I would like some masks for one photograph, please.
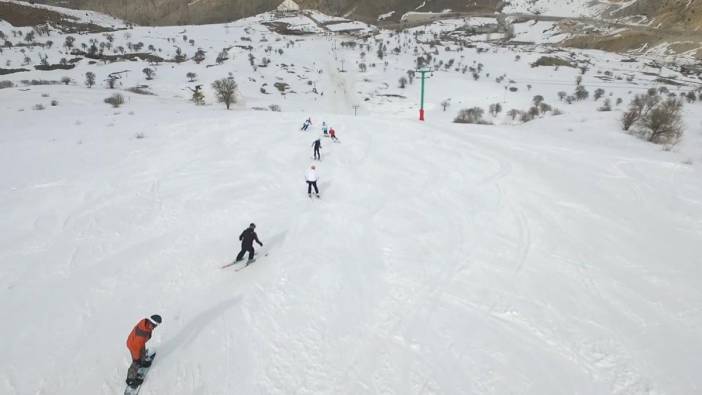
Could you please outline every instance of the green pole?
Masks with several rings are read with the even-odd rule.
[[[419,119],[420,121],[424,121],[424,103],[425,85],[426,73],[429,71],[423,70],[418,70],[418,71],[421,75],[421,85],[420,102]]]

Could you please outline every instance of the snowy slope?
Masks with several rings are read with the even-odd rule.
[[[375,45],[363,50],[341,46],[353,36],[279,36],[260,24],[273,16],[264,15],[225,25],[152,28],[140,27],[115,33],[115,46],[139,41],[162,49],[159,56],[172,57],[177,45],[191,56],[199,46],[208,52],[205,63],[79,63],[75,70],[32,71],[1,76],[20,86],[0,90],[0,208],[0,310],[3,316],[0,394],[121,394],[129,358],[124,342],[136,320],[157,312],[165,318],[150,344],[160,354],[140,394],[563,394],[693,394],[702,387],[697,367],[702,363],[700,238],[702,231],[701,116],[696,103],[686,106],[687,135],[681,144],[668,152],[619,131],[620,106],[612,112],[595,112],[604,99],[568,105],[557,100],[559,90],[572,92],[578,69],[529,66],[552,48],[504,47],[479,41],[490,35],[473,36],[475,49],[448,43],[436,55],[444,64],[454,58],[457,69],[440,67],[427,83],[427,123],[416,123],[418,83],[400,89],[396,81],[416,64],[410,41],[428,42],[465,22],[447,21],[401,33],[380,32],[389,53],[379,60]],[[582,84],[626,99],[655,85],[655,69],[595,50],[548,53],[591,66]],[[490,118],[494,126],[458,125],[451,122],[459,108],[501,103],[505,108],[526,109],[537,93],[566,113],[516,125],[504,113]],[[338,130],[339,145],[324,139],[320,172],[321,200],[307,199],[303,177],[323,120]],[[246,270],[219,269],[238,252],[237,235],[253,220],[267,254]],[[214,101],[210,83],[231,73],[240,85],[240,100],[230,112]],[[1,63],[19,67],[25,55],[36,58],[40,49],[11,49],[0,54]],[[186,101],[193,85],[203,84],[208,105],[200,107]],[[62,36],[53,32],[54,47],[44,50],[54,62],[66,55]],[[103,79],[109,72],[129,70],[117,90],[106,89]],[[74,79],[69,85],[24,86],[24,79],[58,80],[64,75]],[[229,61],[213,66],[218,51],[234,45],[253,45],[254,51],[232,46]],[[127,98],[123,107],[115,110],[101,101],[117,91]],[[136,95],[122,89],[146,83],[156,96]],[[271,58],[269,67],[251,67],[247,54]],[[302,17],[289,19],[296,27],[318,31],[315,23]],[[81,85],[86,71],[98,74],[98,85],[90,89]],[[308,115],[314,120],[313,133],[303,134],[297,130]],[[526,23],[517,29],[517,39],[535,36]],[[460,68],[484,66],[477,81]],[[272,87],[275,81],[291,85],[285,96]],[[156,79],[146,81],[142,68],[155,67]],[[79,35],[75,47],[92,39],[103,35]],[[285,112],[253,111],[278,104]],[[184,74],[196,71],[198,81],[188,84]],[[449,111],[441,112],[441,101],[451,98]],[[430,44],[421,44],[421,53],[434,52]]]
[[[702,216],[700,170],[674,162],[671,157],[625,135],[601,132],[613,126],[609,120],[547,119],[521,130],[496,127],[470,127],[312,113],[314,122],[332,121],[343,143],[325,143],[320,167],[322,200],[310,202],[305,195],[302,174],[310,162],[310,136],[296,131],[303,114],[229,112],[134,96],[123,111],[90,105],[89,90],[67,87],[63,110],[49,109],[30,118],[11,108],[7,90],[0,91],[5,128],[0,146],[3,169],[0,205],[7,214],[0,228],[4,315],[9,323],[24,323],[21,332],[5,333],[2,393],[119,393],[129,359],[123,341],[137,318],[157,311],[166,318],[151,344],[161,353],[142,394],[311,393],[693,393],[702,385],[697,374],[702,349],[698,255]],[[269,255],[241,273],[218,268],[236,254],[238,233],[253,220]]]

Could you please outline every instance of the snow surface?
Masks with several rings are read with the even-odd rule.
[[[428,42],[454,24],[438,23],[400,33],[380,32],[389,52],[380,61],[374,50],[343,48],[348,36],[281,37],[259,24],[273,17],[268,14],[225,25],[141,28],[115,33],[115,45],[138,41],[161,48],[160,57],[174,55],[173,37],[189,56],[200,46],[208,52],[206,62],[151,65],[143,61],[90,65],[81,61],[74,70],[34,71],[1,76],[21,86],[0,90],[0,210],[0,310],[3,314],[0,390],[1,394],[121,394],[129,361],[125,338],[139,318],[158,312],[165,318],[149,345],[160,353],[140,394],[564,394],[695,394],[702,390],[702,292],[699,287],[702,228],[702,115],[697,104],[686,105],[687,134],[681,145],[667,151],[619,131],[622,104],[611,112],[595,112],[603,99],[567,105],[558,101],[557,91],[573,91],[578,69],[529,66],[545,53],[590,64],[582,84],[627,100],[655,85],[652,68],[597,51],[563,51],[535,46],[507,48],[476,42],[482,53],[447,42],[435,56],[445,62],[454,59],[457,67],[484,65],[479,81],[453,68],[436,70],[426,85],[427,122],[416,122],[418,83],[401,90],[395,81],[415,65],[409,40]],[[264,246],[255,265],[239,272],[219,269],[238,253],[237,236],[253,220]],[[323,120],[337,131],[341,144],[324,140],[319,170],[322,199],[308,200],[304,176]],[[515,126],[505,111],[527,108],[537,93],[566,113]],[[451,122],[458,109],[501,102],[505,112],[489,119],[496,125],[459,125]],[[209,83],[232,72],[240,86],[240,100],[230,112],[214,102]],[[271,65],[252,69],[246,49],[232,47],[229,62],[212,66],[222,47],[252,44],[256,62],[269,56]],[[69,85],[23,86],[22,79],[58,80],[66,74],[75,81]],[[188,104],[188,87],[203,84],[207,106]],[[66,55],[62,35],[52,32],[53,47],[44,51],[54,60]],[[129,69],[118,90],[104,88],[107,73]],[[25,54],[15,47],[0,54],[1,61],[18,67]],[[126,96],[125,106],[114,110],[102,100],[117,91]],[[156,96],[137,95],[121,89],[145,83]],[[90,89],[81,86],[86,71],[98,74],[98,85]],[[298,127],[311,115],[314,131],[301,134]],[[285,96],[272,87],[279,80],[291,84]],[[143,67],[156,68],[156,79],[145,81]],[[77,46],[93,38],[104,40],[103,35],[78,35]],[[195,84],[184,79],[189,70],[198,74]],[[451,98],[449,111],[441,112],[440,102]],[[197,42],[193,48],[181,40],[184,34]],[[277,104],[284,112],[258,111]],[[369,64],[367,73],[357,71],[361,60]],[[36,61],[38,51],[28,47],[26,54]]]

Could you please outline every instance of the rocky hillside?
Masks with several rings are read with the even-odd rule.
[[[204,24],[225,22],[238,19],[274,9],[283,0],[43,0],[35,2],[74,8],[87,9],[103,12],[142,25]],[[461,0],[386,0],[382,1],[372,0],[300,0],[296,2],[303,7],[316,9],[332,15],[341,15],[348,14],[356,19],[372,22],[376,21],[379,15],[395,11],[391,18],[398,20],[403,13],[410,11],[441,11],[447,9],[458,11],[495,11],[505,3],[500,0],[475,0],[468,2]]]

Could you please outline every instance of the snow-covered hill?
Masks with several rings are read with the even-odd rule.
[[[449,20],[399,33],[366,28],[360,36],[333,33],[324,16],[279,18],[266,14],[225,25],[152,28],[141,27],[104,34],[75,35],[74,50],[105,42],[102,54],[121,55],[136,47],[168,60],[185,52],[185,62],[103,61],[72,54],[63,44],[67,35],[55,31],[34,40],[55,45],[4,48],[0,56],[3,68],[33,68],[42,53],[53,64],[79,57],[74,69],[18,72],[0,77],[14,86],[0,90],[0,210],[0,310],[3,314],[0,394],[122,394],[129,359],[125,339],[138,319],[157,312],[165,318],[149,345],[160,353],[140,394],[563,394],[684,394],[700,392],[702,381],[697,373],[702,353],[699,242],[702,231],[701,116],[696,102],[685,106],[686,136],[675,148],[652,145],[619,130],[621,111],[633,96],[655,86],[676,95],[696,90],[695,81],[668,69],[597,51],[560,51],[537,45],[517,45],[548,26],[519,23],[513,43],[495,43],[495,33],[467,30],[484,28],[491,20]],[[340,144],[323,139],[319,201],[307,198],[304,177],[323,120],[337,130]],[[238,234],[253,221],[264,245],[255,264],[243,270],[220,269],[238,253]],[[399,84],[421,55],[435,71],[427,82],[427,122],[417,122],[418,81]],[[231,74],[239,84],[239,101],[230,112],[215,100],[210,83]],[[504,111],[484,117],[494,125],[459,125],[451,122],[459,109],[500,104]],[[537,95],[564,114],[548,111],[523,124],[506,114],[511,109],[528,110]],[[579,74],[588,90],[604,89],[603,97],[565,104],[557,93],[572,94]],[[13,44],[23,42],[30,28],[0,27]],[[206,104],[198,107],[188,101],[193,87],[203,85]],[[576,67],[531,67],[544,56]],[[102,101],[117,92],[125,97],[125,105],[114,109]],[[271,32],[285,22],[288,29],[316,34],[287,36]],[[105,77],[120,71],[116,89],[106,88]],[[94,88],[83,86],[86,71],[98,75]],[[315,124],[308,134],[298,130],[309,115]],[[35,85],[30,81],[59,81],[66,75],[69,84]],[[198,65],[191,58],[199,47],[207,54]],[[614,111],[595,111],[609,98]],[[138,86],[154,95],[137,94],[125,89]],[[148,66],[157,72],[151,81],[141,71]],[[215,62],[224,48],[229,60]],[[188,83],[187,71],[198,75]]]

